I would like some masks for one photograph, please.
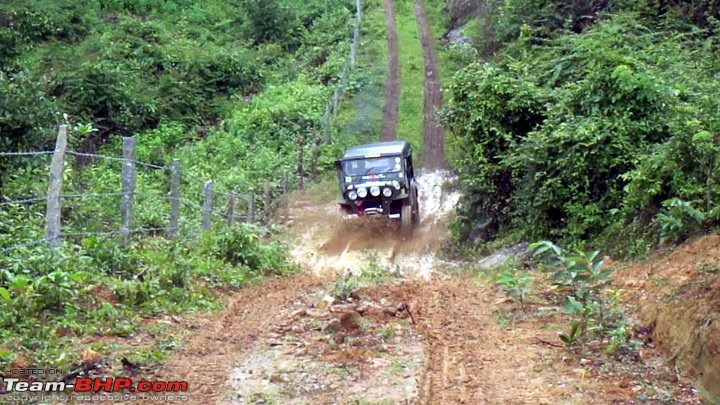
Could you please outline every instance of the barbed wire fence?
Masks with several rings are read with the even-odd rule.
[[[123,157],[78,152],[68,149],[68,127],[62,124],[58,130],[55,151],[41,151],[0,152],[0,159],[52,157],[48,167],[47,193],[14,199],[0,194],[0,213],[14,206],[29,209],[33,214],[44,218],[41,232],[31,232],[37,239],[15,241],[11,244],[3,243],[0,254],[6,254],[14,250],[31,248],[43,244],[53,248],[60,246],[63,240],[96,236],[117,236],[127,243],[134,234],[146,234],[174,239],[183,236],[196,236],[220,226],[234,226],[240,223],[269,224],[285,195],[292,191],[287,168],[278,167],[278,172],[283,174],[278,186],[265,181],[261,194],[251,190],[241,191],[230,188],[219,182],[199,178],[183,171],[179,159],[173,159],[172,164],[167,166],[139,161],[135,159],[136,142],[134,137],[123,137]],[[102,188],[116,191],[77,193],[64,193],[63,181],[68,156],[97,159],[119,164],[119,182],[114,184],[103,184]],[[151,191],[147,192],[138,187],[138,174],[140,170],[149,170],[166,179],[164,192]],[[136,218],[138,204],[147,204],[152,218]],[[85,227],[73,227],[68,220],[83,216],[96,215],[93,220],[85,218]],[[77,206],[91,200],[99,200],[104,208],[92,213],[93,207]],[[118,204],[116,209],[107,209],[106,204]],[[43,202],[45,206],[44,215],[40,207]],[[14,235],[0,235],[4,236],[16,239]],[[145,225],[137,228],[137,222]]]

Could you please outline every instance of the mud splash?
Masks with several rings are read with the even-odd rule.
[[[360,274],[372,262],[400,276],[427,279],[440,268],[454,265],[436,258],[435,254],[450,235],[447,226],[460,196],[459,192],[451,188],[456,178],[446,170],[420,174],[417,178],[420,203],[421,223],[410,238],[404,238],[399,231],[399,222],[380,218],[366,218],[347,220],[338,217],[335,202],[313,207],[302,202],[302,198],[290,207],[291,215],[295,220],[287,226],[298,231],[302,240],[290,253],[296,263],[309,268],[316,275],[329,274]]]

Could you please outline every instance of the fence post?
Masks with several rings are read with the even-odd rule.
[[[287,169],[285,169],[283,175],[282,192],[283,190],[282,203],[282,208],[283,212],[284,220],[287,221],[289,216],[289,208],[288,187],[288,174],[289,174]]]
[[[172,165],[171,170],[170,193],[170,202],[171,208],[170,213],[168,233],[168,238],[173,239],[177,236],[179,224],[180,204],[180,163],[179,159],[175,158]]]
[[[212,181],[206,181],[204,185],[204,192],[203,215],[203,230],[207,231],[211,229],[212,202]]]
[[[255,199],[253,191],[250,191],[249,196],[248,194],[247,209],[247,216],[246,221],[251,224],[254,223],[254,201]]]
[[[347,77],[348,73],[347,65],[344,65],[342,70],[341,77],[341,95],[344,95],[346,91],[347,85]],[[336,114],[337,112],[337,106],[336,108]]]
[[[230,227],[234,226],[235,221],[236,199],[236,194],[232,192],[231,192],[228,197],[227,225]]]
[[[282,184],[282,191],[283,195],[286,195],[288,192],[288,171],[286,168],[283,173]]]
[[[121,218],[120,235],[125,243],[129,240],[132,223],[133,200],[134,196],[135,180],[135,137],[123,137],[123,158],[121,178],[122,185],[121,206]]]
[[[266,181],[263,188],[263,195],[264,201],[263,205],[264,211],[264,219],[265,223],[269,223],[270,221],[271,209],[270,204],[271,206],[271,200],[270,187],[268,182]]]
[[[311,149],[310,175],[312,181],[316,181],[318,176],[317,166],[319,158],[320,153],[319,149],[320,145],[320,136],[318,135],[313,139],[313,143]]]
[[[337,89],[334,92],[332,100],[332,115],[334,120],[337,116],[337,112],[339,99],[339,93]]]
[[[304,157],[305,136],[298,136],[298,156],[297,165],[298,187],[302,191],[304,188],[304,179],[303,181],[304,173],[304,169],[303,165]]]
[[[330,143],[331,139],[330,123],[331,103],[328,103],[325,110],[323,117],[322,127],[323,133],[323,143]]]
[[[61,200],[63,178],[64,156],[67,145],[67,125],[60,125],[57,136],[55,149],[52,158],[49,177],[49,183],[47,195],[45,230],[45,237],[50,247],[55,248],[60,245],[61,217]]]

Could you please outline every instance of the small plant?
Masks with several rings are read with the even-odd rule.
[[[560,334],[559,337],[562,342],[568,347],[573,347],[579,344],[581,340],[581,333],[582,335],[580,324],[578,321],[572,321],[569,332],[566,334]]]
[[[397,359],[391,361],[390,368],[390,372],[394,374],[401,374],[405,372],[408,368],[406,364],[401,360]]]
[[[561,334],[560,338],[568,347],[575,346],[582,342],[591,334],[606,334],[614,327],[612,320],[608,316],[608,308],[615,307],[618,291],[608,295],[605,290],[611,283],[610,277],[612,273],[612,269],[603,269],[604,262],[601,258],[598,251],[587,252],[577,249],[573,256],[566,256],[561,248],[549,241],[542,241],[530,245],[529,250],[544,263],[546,268],[554,272],[551,277],[552,282],[559,286],[569,288],[569,293],[566,299],[565,312],[572,317],[570,331],[566,334]]]
[[[368,281],[372,283],[379,284],[389,280],[393,277],[392,273],[386,268],[382,266],[378,263],[378,259],[377,254],[373,253],[368,256],[367,261],[367,265],[363,268],[361,272],[360,277],[363,281]]]
[[[609,356],[615,355],[618,351],[620,347],[628,343],[628,338],[631,332],[630,327],[627,323],[622,322],[607,334],[610,338],[610,344],[604,349],[604,353]]]
[[[496,316],[496,321],[498,328],[503,329],[507,329],[511,327],[513,323],[514,317],[512,313],[498,313]]]
[[[710,273],[717,273],[720,268],[719,268],[717,263],[711,263],[706,259],[700,259],[696,264],[696,268],[698,272],[707,274]]]
[[[355,295],[359,285],[357,278],[353,276],[349,275],[344,277],[339,277],[336,281],[331,292],[331,296],[340,301],[347,301],[351,297]]]
[[[395,338],[396,336],[396,330],[394,326],[392,325],[386,325],[378,330],[378,335],[385,341],[389,341]]]
[[[685,238],[690,231],[702,224],[705,218],[704,213],[693,207],[690,202],[682,200],[678,198],[673,198],[662,202],[664,208],[657,215],[655,219],[660,226],[660,231],[661,241],[666,241],[677,242]]]
[[[495,277],[495,284],[500,285],[507,296],[519,302],[522,308],[525,308],[527,294],[530,290],[531,283],[532,281],[530,277],[526,272],[508,270]]]

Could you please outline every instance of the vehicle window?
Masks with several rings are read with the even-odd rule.
[[[385,157],[365,159],[357,159],[343,162],[343,169],[346,176],[358,176],[374,174],[381,174],[397,172],[401,171],[401,157]]]

